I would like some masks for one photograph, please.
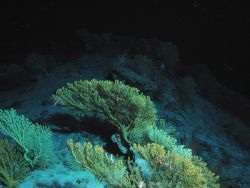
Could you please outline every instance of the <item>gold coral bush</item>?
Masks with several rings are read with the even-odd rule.
[[[182,145],[178,145],[176,139],[169,134],[172,131],[165,131],[156,128],[158,120],[156,114],[156,110],[153,103],[149,97],[145,96],[137,89],[124,84],[119,81],[98,81],[94,79],[92,80],[82,80],[69,83],[64,87],[58,89],[52,97],[56,104],[66,107],[74,111],[77,115],[82,116],[87,112],[97,112],[101,113],[103,118],[107,120],[120,131],[121,135],[130,145],[135,155],[140,157],[146,161],[152,174],[152,177],[142,177],[141,172],[146,169],[139,169],[133,161],[124,159],[120,157],[108,157],[103,148],[99,146],[94,146],[90,143],[75,143],[71,140],[68,141],[68,148],[73,158],[84,168],[94,173],[98,179],[108,182],[113,187],[129,187],[134,188],[138,187],[142,188],[147,187],[174,188],[219,188],[218,177],[207,168],[206,164],[199,158],[192,155],[191,150],[186,148]]]
[[[141,94],[138,89],[124,84],[120,81],[116,80],[115,82],[109,81],[99,81],[94,79],[92,80],[84,80],[76,81],[72,83],[68,83],[66,86],[59,89],[56,92],[52,97],[55,102],[55,104],[66,107],[72,110],[79,116],[83,116],[87,112],[98,112],[114,126],[118,128],[122,133],[124,138],[130,143],[133,137],[134,129],[145,129],[148,125],[155,126],[157,120],[156,111],[153,103],[150,98]]]

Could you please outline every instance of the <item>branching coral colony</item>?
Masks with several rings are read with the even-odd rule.
[[[133,87],[126,85],[119,81],[98,81],[94,79],[92,80],[76,81],[58,89],[52,98],[56,104],[66,107],[72,110],[78,117],[82,117],[87,112],[98,112],[112,125],[116,128],[120,136],[127,144],[136,159],[144,160],[147,165],[142,166],[130,159],[125,159],[121,156],[114,156],[109,154],[100,146],[95,146],[89,142],[82,144],[68,139],[67,146],[72,158],[84,168],[94,173],[99,180],[108,182],[112,187],[131,188],[155,187],[162,188],[215,188],[220,187],[218,181],[218,177],[207,168],[206,163],[196,156],[193,156],[191,150],[186,148],[182,145],[178,145],[176,140],[173,135],[173,127],[160,128],[164,123],[163,119],[158,120],[154,106],[150,98],[141,94],[139,90]],[[30,171],[35,168],[45,168],[51,166],[56,159],[53,149],[52,134],[48,127],[33,123],[23,116],[17,114],[14,109],[4,110],[0,110],[0,132],[13,140],[11,142],[7,140],[0,140],[0,183],[12,188],[17,186]]]
[[[16,187],[30,171],[31,169],[40,168],[46,168],[52,165],[56,159],[53,149],[52,135],[52,131],[49,130],[49,128],[32,122],[22,115],[18,115],[14,109],[4,110],[0,110],[0,132],[6,136],[12,139],[11,141],[2,139],[0,139],[0,183],[8,187],[9,188]],[[15,144],[12,142],[15,141]]]
[[[68,148],[74,160],[84,168],[94,173],[99,180],[106,181],[113,187],[129,188],[146,187],[158,187],[171,188],[182,187],[203,188],[210,187],[215,188],[220,187],[218,181],[218,177],[207,168],[206,163],[196,156],[192,155],[191,150],[186,148],[182,145],[178,145],[176,139],[171,135],[172,127],[168,127],[164,130],[157,127],[159,121],[156,115],[156,110],[153,103],[150,98],[141,94],[139,90],[133,87],[126,85],[119,81],[112,82],[110,81],[98,81],[94,79],[92,80],[82,80],[69,83],[64,87],[58,89],[52,98],[56,104],[70,109],[78,116],[82,117],[87,112],[98,112],[109,122],[116,127],[121,136],[129,145],[135,156],[145,160],[147,164],[147,168],[140,168],[130,159],[127,160],[118,156],[108,156],[101,146],[94,146],[88,142],[83,144],[74,142],[73,140],[68,140]],[[147,170],[150,170],[148,177],[142,172]]]

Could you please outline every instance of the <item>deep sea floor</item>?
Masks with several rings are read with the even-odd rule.
[[[117,152],[110,138],[112,130],[101,128],[105,123],[91,114],[82,121],[78,121],[69,110],[54,105],[51,99],[52,94],[59,88],[70,82],[78,80],[89,80],[94,78],[98,80],[122,80],[127,84],[136,87],[151,98],[156,106],[158,116],[166,121],[166,126],[170,125],[176,128],[176,135],[178,142],[192,149],[193,154],[201,157],[212,171],[219,175],[222,187],[250,187],[250,122],[248,118],[250,105],[250,100],[235,92],[230,90],[218,83],[211,73],[203,65],[189,66],[180,65],[177,48],[172,43],[163,43],[157,40],[124,38],[106,35],[99,36],[83,33],[82,40],[86,48],[82,53],[67,58],[59,57],[54,54],[30,53],[24,64],[1,65],[0,70],[1,83],[0,100],[0,109],[14,108],[20,114],[24,115],[31,120],[50,127],[53,132],[53,139],[54,149],[58,160],[55,166],[44,170],[38,169],[33,171],[20,183],[19,188],[48,187],[71,187],[78,188],[108,187],[106,182],[98,182],[94,175],[88,171],[80,169],[71,165],[66,144],[68,139],[83,142],[87,141],[104,146],[111,153]]]

